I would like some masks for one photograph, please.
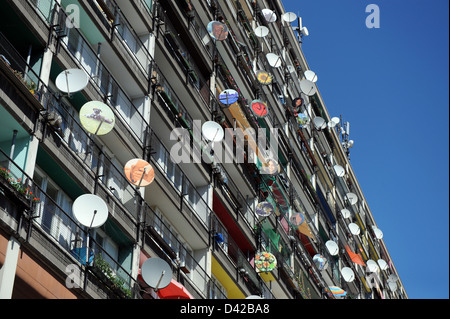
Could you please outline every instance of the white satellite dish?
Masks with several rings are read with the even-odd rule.
[[[374,226],[372,226],[372,228],[377,239],[382,239],[383,237],[384,236],[382,231],[376,227]]]
[[[300,88],[302,92],[308,96],[312,96],[317,93],[317,90],[314,82],[310,81],[305,79],[300,81]]]
[[[355,275],[352,269],[348,267],[345,267],[341,269],[341,273],[345,281],[351,283],[349,282],[353,282],[355,278]]]
[[[335,118],[332,118],[330,122],[329,121],[328,125],[330,128],[334,128],[340,123],[340,119],[337,117],[333,117]]]
[[[351,217],[351,212],[347,209],[342,209],[341,212],[344,218],[346,219]]]
[[[315,72],[311,71],[312,70],[308,70],[304,72],[305,78],[310,81],[314,83],[316,83],[318,79],[318,78]]]
[[[345,174],[345,170],[342,166],[338,165],[335,165],[334,168],[334,170],[337,176],[339,177],[343,177]]]
[[[282,65],[282,61],[281,57],[273,53],[268,53],[266,56],[266,57],[268,61],[269,65],[275,68],[277,68],[281,66]]]
[[[56,79],[55,83],[58,89],[62,92],[69,94],[75,93],[83,90],[86,88],[89,82],[89,78],[88,74],[84,71],[80,69],[67,69],[59,74]]]
[[[296,71],[295,67],[291,65],[287,65],[287,69],[289,73],[294,73]]]
[[[276,13],[269,9],[263,9],[261,10],[267,22],[271,23],[276,21],[277,19]]]
[[[332,256],[334,256],[338,255],[339,251],[339,248],[335,241],[329,240],[331,241],[327,241],[325,245],[326,245],[327,249]]]
[[[348,226],[350,230],[350,231],[353,235],[357,235],[356,236],[360,234],[360,228],[357,224],[353,223],[350,223]]]
[[[220,142],[223,140],[224,136],[224,131],[220,124],[216,122],[212,121],[207,121],[209,122],[204,123],[202,127],[202,134],[205,139],[210,142]]]
[[[256,36],[262,38],[266,37],[269,33],[269,29],[267,27],[263,26],[259,26],[253,30]]]
[[[366,262],[367,266],[367,271],[372,272],[377,272],[379,268],[377,263],[373,260],[369,260]]]
[[[108,216],[108,209],[107,205],[102,198],[92,194],[87,194],[79,197],[75,200],[72,206],[72,211],[75,218],[80,224],[90,229],[94,228],[98,228],[104,225],[107,220]]]
[[[358,198],[356,194],[352,193],[347,193],[346,197],[348,201],[349,201],[351,205],[355,205],[358,201]]]
[[[388,282],[389,289],[393,292],[395,292],[398,288],[397,283],[393,282]]]
[[[248,296],[247,298],[244,299],[263,299],[265,298],[258,296],[254,295],[250,295],[252,296]]]
[[[387,270],[389,267],[387,263],[383,259],[379,259],[377,262],[381,270]]]
[[[287,12],[282,15],[282,19],[286,22],[291,23],[297,19],[297,15],[295,13],[291,12]]]
[[[167,262],[159,258],[149,258],[142,264],[141,269],[141,275],[147,285],[148,285],[156,290],[162,289],[168,286],[172,279],[172,270]]]
[[[399,278],[398,277],[396,274],[391,274],[388,278],[388,280],[386,281],[394,283],[398,281]]]
[[[326,122],[323,118],[319,117],[317,117],[313,119],[313,121],[314,125],[317,130],[321,130],[325,128],[326,126]]]

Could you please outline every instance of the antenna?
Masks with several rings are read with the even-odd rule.
[[[305,28],[302,23],[302,18],[300,17],[298,17],[298,27],[294,27],[293,30],[298,32],[298,39],[301,44],[302,42],[303,36],[309,36],[309,31],[306,26]]]
[[[340,122],[333,127],[337,127],[338,131],[338,134],[340,134],[341,140],[342,145],[349,159],[350,159],[350,149],[354,147],[354,141],[349,139],[350,133],[350,123],[348,122],[343,122],[342,119],[342,115],[341,117]],[[340,123],[343,123],[342,126]],[[331,120],[334,121],[336,120]]]

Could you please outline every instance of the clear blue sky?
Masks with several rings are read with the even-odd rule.
[[[302,47],[310,68],[318,74],[318,87],[331,116],[341,116],[351,123],[351,139],[355,140],[355,145],[351,152],[351,163],[376,222],[384,234],[384,240],[410,299],[449,299],[449,72],[449,0],[443,0],[309,0],[283,0],[286,11],[292,11],[301,16],[310,33],[309,37],[304,38]],[[366,28],[366,7],[370,4],[377,4],[380,9],[380,29],[370,29]]]

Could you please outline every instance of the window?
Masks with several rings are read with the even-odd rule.
[[[69,250],[72,249],[76,238],[77,227],[74,221],[72,211],[72,206],[73,202],[71,198],[60,189],[57,184],[48,177],[43,171],[38,168],[36,168],[34,181],[39,185],[45,194],[39,194],[40,200],[36,209],[40,216],[37,221],[43,230],[54,238],[60,245]]]
[[[209,295],[209,299],[227,299],[227,292],[226,290],[217,278],[216,279],[212,274]]]
[[[118,270],[119,266],[118,268],[119,249],[118,245],[107,235],[100,229],[96,229],[95,238],[97,245],[99,245],[94,248],[94,252],[95,256],[100,255],[104,261],[106,261],[111,267],[111,268],[115,274]]]

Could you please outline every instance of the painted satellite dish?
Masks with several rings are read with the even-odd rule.
[[[124,168],[124,172],[126,177],[129,182],[136,186],[141,187],[145,187],[149,185],[153,182],[155,177],[155,173],[153,167],[147,162],[141,159],[133,159],[128,161]]]
[[[260,100],[253,100],[251,104],[251,108],[254,114],[259,117],[263,118],[267,116],[268,114],[268,108],[265,102],[264,102]]]
[[[212,21],[207,25],[207,30],[210,36],[214,39],[220,41],[226,40],[228,36],[229,31],[227,25],[218,21]]]
[[[267,85],[271,84],[273,80],[273,75],[270,73],[263,70],[259,70],[257,71],[256,72],[256,77],[258,81],[262,84]]]
[[[109,133],[113,130],[115,123],[115,116],[112,110],[105,104],[101,102],[97,101],[92,101],[87,103],[81,108],[79,116],[82,125],[89,133],[100,136],[105,135]]]
[[[276,257],[272,254],[268,252],[261,252],[255,256],[255,264],[257,272],[262,272],[267,273],[272,271],[276,268],[277,264],[277,261]]]
[[[229,106],[232,104],[233,104],[238,101],[239,97],[239,95],[237,91],[230,89],[226,89],[228,90],[224,90],[219,96],[219,101],[223,104],[227,106]]]
[[[256,208],[256,214],[262,217],[267,217],[274,213],[274,208],[272,204],[266,201],[258,204]]]

